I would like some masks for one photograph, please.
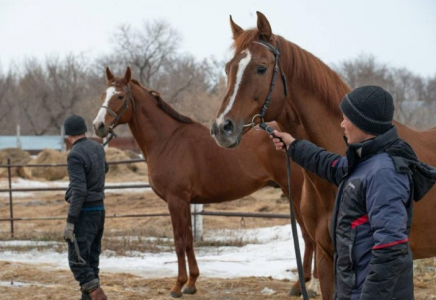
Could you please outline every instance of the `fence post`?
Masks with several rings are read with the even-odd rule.
[[[67,152],[66,151],[67,146],[66,148],[65,138],[65,131],[64,126],[61,126],[61,152],[63,153]]]
[[[9,190],[9,198],[10,212],[10,216],[11,234],[11,238],[15,237],[14,236],[14,232],[13,213],[13,207],[12,192],[11,175],[11,171],[10,160],[9,157],[7,161],[8,165],[8,172]]]
[[[201,215],[192,215],[191,221],[193,237],[195,242],[201,241],[203,236],[203,216]],[[191,213],[196,213],[203,212],[203,204],[191,204]]]
[[[17,148],[21,149],[22,148],[21,137],[20,130],[20,126],[21,125],[17,124]]]

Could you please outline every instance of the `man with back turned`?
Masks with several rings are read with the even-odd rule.
[[[67,158],[68,170],[70,182],[65,198],[69,205],[67,221],[64,231],[64,237],[68,244],[68,253],[69,265],[75,279],[79,282],[82,293],[82,299],[103,300],[108,299],[100,286],[99,273],[99,258],[101,251],[101,244],[104,228],[105,216],[104,197],[105,174],[108,170],[103,146],[94,141],[87,139],[85,135],[87,129],[84,119],[77,115],[71,115],[64,122],[65,133],[72,146]]]

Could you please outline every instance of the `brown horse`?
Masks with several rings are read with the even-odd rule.
[[[115,78],[107,67],[106,72],[108,88],[102,95],[103,105],[94,121],[95,132],[101,137],[105,137],[114,126],[127,123],[143,154],[147,161],[149,181],[154,192],[167,203],[172,222],[175,246],[178,262],[178,275],[176,284],[171,290],[171,296],[176,297],[182,296],[182,287],[187,283],[183,293],[192,294],[196,292],[196,282],[199,272],[193,248],[190,203],[215,203],[238,199],[274,182],[279,185],[284,193],[288,196],[285,155],[274,150],[267,134],[253,131],[238,148],[231,151],[219,148],[209,134],[209,130],[204,126],[177,112],[162,99],[157,92],[148,90],[131,78],[131,71],[128,67],[123,78]],[[295,203],[295,207],[299,207],[303,177],[301,169],[295,165],[292,169],[292,195]],[[310,280],[310,275],[314,243],[309,237],[303,226],[301,226],[305,244],[305,262],[306,280]],[[185,255],[187,256],[189,268],[189,279],[187,273]],[[301,216],[297,210],[297,220],[301,224]],[[297,282],[294,286],[299,287]]]
[[[261,121],[259,114],[271,87],[276,65],[277,77],[271,95],[271,101],[264,117],[265,121],[277,121],[280,127],[300,139],[306,139],[330,151],[343,155],[346,149],[341,128],[342,115],[339,106],[340,101],[350,90],[337,74],[316,57],[280,36],[273,34],[269,22],[265,16],[258,12],[257,28],[245,31],[230,19],[234,42],[235,55],[226,65],[228,80],[227,93],[212,125],[211,132],[218,144],[224,147],[233,147],[239,144],[243,135],[251,127],[243,125]],[[323,298],[331,299],[333,295],[333,251],[329,233],[330,218],[333,206],[336,188],[309,172],[303,172],[306,174],[300,208],[307,231],[316,242],[316,262]],[[416,204],[413,224],[410,236],[410,243],[415,259],[436,256],[436,223],[434,219],[436,212],[436,189],[433,188],[422,201]],[[436,166],[436,156],[433,151],[436,147],[436,128],[425,131],[415,131],[395,121],[400,137],[412,145],[420,160]],[[306,191],[315,193],[316,197],[306,197]],[[279,49],[279,55],[275,55],[275,48]],[[267,46],[262,41],[268,42],[273,48]],[[286,77],[280,77],[282,71]],[[289,93],[285,93],[287,85]]]

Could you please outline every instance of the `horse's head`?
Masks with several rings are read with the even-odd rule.
[[[93,123],[96,134],[101,137],[106,137],[109,132],[119,124],[125,124],[131,120],[135,106],[134,99],[132,98],[130,86],[129,84],[131,79],[131,71],[129,67],[127,67],[125,74],[123,78],[118,78],[113,75],[108,67],[106,68],[107,88],[101,97],[103,103]]]
[[[211,127],[211,134],[219,145],[227,148],[236,147],[239,143],[243,134],[256,124],[265,121],[274,121],[283,109],[287,93],[286,80],[280,65],[280,46],[278,42],[279,38],[273,35],[270,24],[265,16],[258,11],[257,28],[245,31],[230,19],[231,27],[233,34],[235,53],[232,59],[226,64],[227,84],[227,91],[221,106]]]

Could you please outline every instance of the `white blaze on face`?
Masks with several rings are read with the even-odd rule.
[[[221,124],[224,120],[225,115],[231,110],[233,105],[236,98],[240,83],[242,79],[243,74],[247,66],[250,62],[252,57],[250,52],[249,50],[245,50],[241,52],[246,54],[246,56],[242,59],[241,59],[238,65],[237,75],[236,78],[232,96],[231,96],[228,104],[225,109],[217,119],[216,121],[218,126],[221,125]]]
[[[97,115],[97,116],[93,122],[94,125],[101,124],[99,123],[104,123],[106,112],[107,114],[107,110],[105,108],[101,107]],[[106,93],[106,97],[102,106],[108,106],[109,102],[113,95],[120,93],[116,91],[115,87],[111,86],[112,87],[107,88]]]

